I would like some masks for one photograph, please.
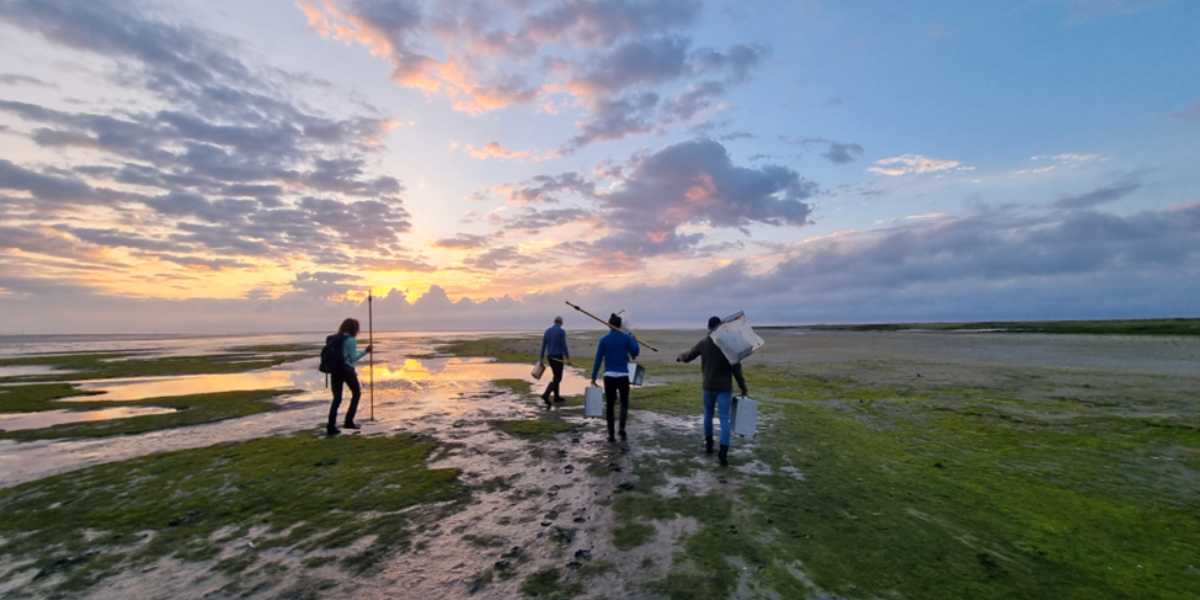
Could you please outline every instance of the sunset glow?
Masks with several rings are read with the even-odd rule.
[[[1019,5],[966,5],[940,1],[884,10],[875,4],[810,2],[746,6],[702,0],[607,0],[445,3],[405,0],[138,1],[0,0],[0,312],[0,332],[323,330],[376,296],[375,317],[383,329],[525,328],[545,325],[570,299],[604,312],[630,309],[645,326],[692,326],[709,315],[743,311],[771,323],[1200,316],[1200,172],[1195,167],[1200,132],[1199,7],[1185,2],[1055,0]]]

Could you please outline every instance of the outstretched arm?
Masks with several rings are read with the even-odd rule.
[[[688,363],[701,355],[701,347],[703,340],[688,351],[677,356],[677,361]]]

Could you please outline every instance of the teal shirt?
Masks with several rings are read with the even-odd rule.
[[[349,367],[353,368],[358,360],[367,354],[365,350],[361,352],[357,352],[357,343],[355,338],[348,336],[345,341],[343,349],[343,355],[346,363]]]

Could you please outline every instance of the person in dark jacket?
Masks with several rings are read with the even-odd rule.
[[[722,466],[728,466],[728,448],[731,440],[730,409],[732,398],[732,386],[731,377],[736,379],[743,397],[749,394],[742,372],[741,363],[732,365],[712,339],[708,335],[688,351],[677,356],[676,360],[686,363],[700,357],[703,376],[702,394],[705,411],[703,422],[706,452],[711,454],[713,450],[713,416],[715,407],[719,415],[721,430],[719,461]],[[721,319],[715,316],[709,319],[708,328],[709,332],[721,325]]]
[[[622,318],[613,313],[607,322],[615,328],[599,340],[591,380],[592,386],[596,386],[596,378],[602,363],[606,366],[603,377],[606,402],[606,412],[609,442],[617,441],[614,435],[614,404],[619,394],[620,402],[619,433],[621,440],[627,439],[625,428],[627,417],[630,387],[629,359],[638,357],[640,350],[638,343],[631,335],[620,331]]]
[[[373,352],[373,345],[368,345],[362,352],[357,351],[356,337],[360,330],[360,324],[356,319],[348,318],[341,323],[337,334],[328,337],[341,336],[345,337],[342,350],[343,362],[340,368],[329,374],[333,397],[328,419],[327,432],[330,436],[341,434],[341,430],[336,426],[338,409],[342,399],[343,383],[350,390],[352,395],[343,426],[343,428],[357,430],[362,428],[353,421],[362,392],[355,368],[355,363],[368,353]]]
[[[560,386],[563,376],[564,364],[569,364],[570,360],[565,331],[562,326],[564,319],[560,316],[555,316],[554,325],[547,329],[544,333],[542,346],[539,355],[539,362],[548,359],[553,376],[552,380],[541,397],[549,409],[552,405],[550,399],[552,393],[554,397],[554,402],[563,402],[560,392]]]

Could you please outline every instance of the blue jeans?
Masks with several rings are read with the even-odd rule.
[[[713,434],[713,421],[714,407],[718,411],[721,428],[720,445],[726,446],[730,445],[731,434],[730,419],[730,409],[732,397],[732,390],[723,392],[703,390],[703,399],[705,412],[704,417],[704,435],[710,438]]]

